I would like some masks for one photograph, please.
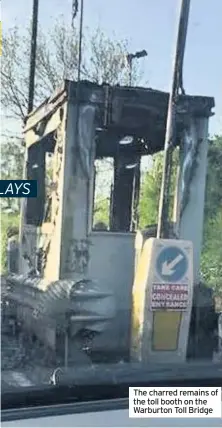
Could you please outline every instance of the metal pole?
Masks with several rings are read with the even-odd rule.
[[[36,63],[36,58],[37,38],[38,16],[38,12],[39,0],[33,0],[33,4],[32,23],[32,28],[31,45],[30,66],[29,84],[28,105],[28,114],[33,110],[34,98],[35,77]]]
[[[75,155],[74,165],[76,166],[77,158],[80,163],[82,170],[83,170],[87,173],[85,170],[84,162],[79,141],[79,128],[80,106],[80,96],[81,74],[82,54],[82,50],[83,28],[83,22],[84,6],[84,2],[85,1],[81,0],[80,15],[79,39],[78,50],[78,64],[77,77],[76,98],[76,110],[75,131],[75,138],[77,146],[77,151],[78,155],[77,156]]]
[[[35,79],[36,61],[37,38],[38,18],[38,14],[39,0],[33,0],[32,23],[31,47],[30,60],[29,84],[28,100],[28,104],[27,115],[33,110],[34,100]],[[22,233],[25,216],[26,203],[26,199],[21,199],[20,221],[19,242],[20,246],[19,253],[19,271],[21,266],[22,260],[21,254],[22,240]],[[27,179],[28,152],[28,150],[26,147],[25,154],[23,173],[23,179]],[[26,121],[24,119],[24,124]]]
[[[78,66],[77,81],[79,82],[81,77],[81,73],[82,55],[82,48],[83,30],[83,20],[84,4],[84,0],[81,0],[80,15],[80,20],[79,37],[78,55]]]
[[[183,92],[182,76],[183,60],[184,56],[188,24],[190,4],[190,0],[181,0],[180,16],[179,23],[176,47],[176,51],[174,59],[173,74],[171,91],[169,97],[168,111],[166,129],[165,140],[164,155],[163,172],[159,206],[158,224],[157,233],[157,238],[166,238],[168,234],[169,201],[170,191],[170,186],[172,163],[172,156],[175,145],[176,135],[175,136],[176,114],[179,92],[180,88]]]

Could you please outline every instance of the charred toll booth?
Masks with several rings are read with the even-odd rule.
[[[8,280],[12,286],[11,296],[18,301],[18,317],[54,350],[60,344],[70,354],[77,346],[81,353],[88,346],[94,351],[126,355],[129,349],[132,289],[135,264],[135,236],[140,224],[138,206],[140,199],[141,167],[143,161],[164,148],[165,129],[168,103],[168,94],[157,90],[93,84],[87,81],[76,82],[65,81],[63,87],[49,98],[28,116],[24,132],[27,152],[26,177],[38,181],[38,197],[24,201],[21,218],[19,260],[19,275],[9,275]],[[214,103],[213,98],[182,95],[178,106],[177,143],[180,148],[180,163],[178,183],[175,193],[175,211],[169,231],[169,236],[193,241],[194,249],[194,284],[199,284],[199,270],[203,225],[204,199],[208,140],[208,122]],[[108,213],[105,218],[98,218],[95,197],[99,163],[108,161],[106,178],[111,177],[106,200]],[[153,226],[147,230],[147,236],[155,236],[157,229]]]

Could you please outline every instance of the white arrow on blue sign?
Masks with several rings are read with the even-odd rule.
[[[171,247],[165,247],[159,254],[157,258],[156,265],[157,274],[163,281],[168,282],[177,282],[181,280],[187,272],[188,268],[188,260],[187,256],[181,248],[174,246]]]

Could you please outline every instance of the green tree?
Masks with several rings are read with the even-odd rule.
[[[94,225],[96,225],[98,223],[102,223],[107,226],[108,226],[109,222],[109,198],[105,198],[99,197],[98,198],[96,201],[94,212]]]
[[[24,178],[23,177],[24,151],[24,147],[23,147],[21,139],[18,138],[8,137],[8,141],[1,145],[1,158],[0,162],[1,168],[1,180],[20,179]],[[19,199],[11,198],[1,198],[1,208],[4,212],[13,213],[18,213],[20,208]]]
[[[156,224],[157,222],[160,191],[161,190],[163,154],[159,153],[154,155],[152,161],[152,167],[146,172],[142,173],[139,212],[140,228],[145,228],[147,225]]]
[[[217,136],[209,142],[208,163],[208,167],[206,185],[204,229],[201,269],[203,280],[214,290],[217,295],[222,293],[222,202],[222,136]],[[161,184],[162,174],[163,154],[159,153],[153,157],[153,164],[151,169],[144,174],[141,191],[140,214],[140,227],[144,227],[147,225],[157,223],[158,209]],[[178,161],[177,154],[175,153],[173,170],[172,171],[172,181],[175,182]],[[171,212],[172,214],[174,185],[172,185],[171,204]]]
[[[210,141],[208,156],[208,167],[206,187],[205,215],[206,219],[213,218],[218,215],[218,210],[221,210],[222,204],[222,143],[222,136],[217,136]]]
[[[213,288],[216,295],[222,295],[222,244],[221,246],[222,238],[222,167],[222,136],[216,136],[210,143],[208,158],[208,169],[206,187],[205,218],[204,226],[203,247],[201,266],[202,275],[207,284]]]
[[[6,253],[7,245],[7,241],[12,231],[14,233],[13,234],[17,235],[19,226],[19,217],[17,213],[16,214],[14,213],[9,215],[3,212],[1,215],[1,245],[0,274],[4,274],[7,270],[7,251]]]
[[[209,143],[207,180],[206,185],[205,210],[204,230],[201,269],[203,280],[214,290],[216,295],[222,294],[222,202],[222,136],[215,136]],[[143,175],[141,191],[140,210],[140,227],[144,228],[145,226],[157,223],[159,200],[162,176],[163,154],[159,153],[153,157],[153,164],[150,170]],[[173,170],[172,171],[172,182],[175,183],[178,160],[178,154],[175,153]],[[173,207],[173,200],[174,184],[171,187],[171,214]]]
[[[19,226],[19,218],[20,200],[16,198],[1,198],[0,202],[1,212],[0,225],[1,223],[1,248],[0,271],[1,274],[5,273],[7,269],[7,254],[6,256],[7,243],[10,233],[17,234]],[[1,180],[19,179],[23,179],[24,148],[20,138],[8,136],[8,141],[3,143],[1,146],[1,158],[0,162],[1,168]]]
[[[204,232],[203,253],[202,251],[201,269],[203,278],[206,284],[208,284],[215,292],[215,296],[222,296],[222,244],[221,246],[222,238],[222,212],[218,210],[218,213],[212,218],[207,218],[205,222]]]
[[[152,166],[147,172],[143,173],[142,178],[141,192],[140,201],[139,211],[140,223],[140,227],[143,228],[149,225],[157,224],[158,218],[159,202],[162,179],[163,165],[163,151],[154,155],[152,161],[153,161]],[[171,175],[172,176],[170,186],[170,218],[172,217],[174,200],[174,195],[176,179],[178,160],[178,150],[175,150],[173,157],[173,165]]]

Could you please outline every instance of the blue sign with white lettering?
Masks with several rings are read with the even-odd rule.
[[[156,270],[159,276],[163,281],[167,283],[172,282],[174,283],[179,281],[183,278],[186,273],[188,269],[188,260],[187,256],[181,248],[175,246],[170,247],[165,247],[159,254],[157,258],[156,265]]]

